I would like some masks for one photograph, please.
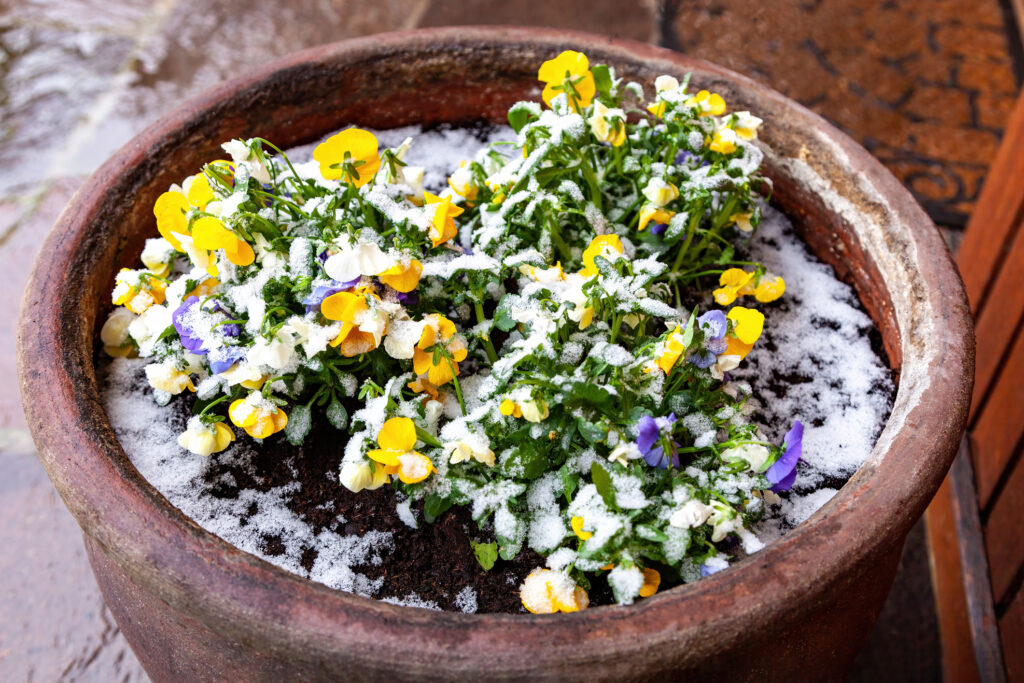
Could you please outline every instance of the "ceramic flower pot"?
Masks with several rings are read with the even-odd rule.
[[[964,429],[973,374],[973,330],[964,291],[943,240],[908,192],[870,155],[819,117],[769,89],[716,66],[648,45],[538,29],[458,28],[383,35],[316,48],[280,61],[181,106],[126,145],[82,187],[50,234],[26,292],[20,328],[20,376],[26,411],[42,459],[56,487],[83,529],[90,558],[107,603],[149,674],[156,680],[433,677],[449,679],[508,678],[635,679],[684,674],[737,679],[837,678],[848,668],[886,599],[906,535],[941,482]],[[94,365],[97,331],[108,309],[112,274],[136,259],[145,238],[154,234],[153,201],[171,182],[219,155],[220,142],[260,134],[285,147],[312,141],[349,123],[374,128],[487,119],[502,122],[511,103],[538,97],[537,65],[570,46],[615,67],[620,76],[649,84],[658,74],[693,72],[694,84],[721,93],[734,110],[750,109],[767,121],[762,137],[774,203],[787,213],[814,251],[852,284],[883,334],[885,349],[900,377],[894,409],[867,463],[825,507],[784,539],[711,578],[665,591],[636,605],[604,607],[560,615],[463,615],[400,607],[333,590],[285,572],[230,546],[187,519],[139,475],[120,447],[99,399]]]

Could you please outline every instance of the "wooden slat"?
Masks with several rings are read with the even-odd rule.
[[[1001,619],[999,623],[1004,660],[1008,677],[1012,681],[1024,681],[1024,593],[1018,593],[1015,599]]]
[[[1024,514],[1024,465],[1020,462],[1018,453],[1016,465],[1005,486],[994,505],[985,526],[985,542],[988,553],[993,592],[996,602],[1004,602],[1014,576],[1024,562]]]
[[[1005,681],[1005,673],[990,579],[989,564],[986,555],[970,457],[967,446],[967,439],[962,439],[959,454],[954,461],[950,473],[954,518],[959,539],[958,545],[967,607],[967,612],[977,669],[982,680],[988,683],[1000,683]]]
[[[971,436],[972,453],[977,482],[979,501],[982,509],[988,508],[992,494],[1024,431],[1024,356],[1024,333],[1020,333],[1015,340],[1008,359],[1000,370],[998,378],[988,396],[982,411],[975,423]]]
[[[972,420],[999,373],[1000,364],[1013,339],[1014,332],[1024,317],[1024,232],[1018,230],[1017,234],[989,294],[988,301],[977,317],[975,335],[977,344],[975,381],[972,400]],[[1022,188],[1024,194],[1024,178],[1021,178]],[[1018,379],[1024,383],[1024,376]]]
[[[957,259],[968,295],[972,311],[976,314],[981,308],[996,266],[1003,260],[1003,247],[1008,247],[1024,202],[1024,193],[1021,188],[1021,180],[1024,176],[1024,116],[1024,92],[1017,102],[1005,129],[1001,143],[990,169],[958,250]]]
[[[976,666],[958,545],[958,536],[955,521],[951,475],[947,476],[925,513],[928,540],[929,560],[939,628],[943,677],[947,683],[972,683],[981,680]]]

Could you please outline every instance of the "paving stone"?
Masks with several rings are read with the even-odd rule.
[[[107,609],[90,570],[78,526],[56,494],[34,452],[28,432],[20,429],[0,429],[0,544],[6,551],[0,554],[0,573],[4,578],[0,594],[0,681],[120,681],[124,683],[148,680]]]
[[[117,93],[109,113],[89,133],[90,144],[77,150],[68,163],[74,173],[89,173],[124,143],[164,113],[203,91],[269,61],[315,45],[381,32],[413,27],[425,8],[427,0],[378,0],[372,3],[355,3],[344,0],[322,0],[318,2],[282,3],[275,0],[251,0],[243,4],[228,0],[170,0],[162,26],[144,40],[135,53],[126,85]]]
[[[94,102],[104,92],[132,49],[133,38],[101,32],[74,31],[44,26],[7,25],[0,25],[0,108],[0,195],[7,194],[18,188],[30,188],[52,172],[60,173],[62,162],[60,153],[75,125],[83,119]]]
[[[82,181],[79,177],[59,180],[38,200],[28,216],[19,218],[13,229],[0,244],[0,292],[5,293],[0,299],[0,385],[6,389],[0,396],[0,428],[24,428],[25,424],[18,389],[15,358],[16,329],[21,300],[32,266],[44,239],[65,205]],[[4,215],[4,204],[0,204],[0,216]]]
[[[431,0],[418,25],[422,27],[457,25],[526,25],[579,30],[642,41],[653,41],[657,35],[655,2],[651,0],[640,2],[616,2],[612,0],[575,0],[560,2],[537,2],[533,0],[506,0],[498,3],[493,0]]]
[[[978,172],[990,163],[1017,90],[1009,39],[999,0],[814,0],[780,0],[770,3],[751,3],[738,0],[711,0],[699,3],[669,3],[676,9],[672,37],[679,49],[747,74],[800,101],[833,121],[884,161],[936,217],[962,226],[978,195]]]

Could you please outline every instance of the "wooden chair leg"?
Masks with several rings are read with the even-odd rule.
[[[966,437],[950,472],[925,514],[929,543],[929,552],[940,632],[944,680],[949,682],[972,681],[1002,683],[1006,678],[995,612],[968,443]]]

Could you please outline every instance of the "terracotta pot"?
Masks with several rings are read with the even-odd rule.
[[[909,194],[875,159],[825,121],[777,93],[725,69],[649,45],[539,29],[457,28],[382,35],[315,48],[265,67],[186,104],[151,126],[111,158],[76,195],[49,236],[26,293],[20,328],[20,377],[28,420],[48,473],[84,532],[93,567],[110,609],[148,672],[156,680],[435,677],[449,679],[556,677],[570,679],[637,679],[684,674],[735,679],[836,678],[848,669],[888,594],[905,537],[940,484],[963,433],[973,374],[973,329],[962,285],[939,233]],[[262,135],[285,147],[315,140],[348,123],[377,128],[486,118],[502,122],[511,103],[540,96],[535,74],[540,63],[569,46],[615,66],[621,76],[650,84],[656,75],[693,73],[694,84],[722,93],[732,110],[748,109],[763,117],[767,173],[775,182],[773,201],[790,216],[814,250],[854,286],[879,327],[900,381],[894,410],[867,463],[823,509],[780,541],[722,573],[627,607],[604,607],[556,616],[466,615],[399,607],[326,588],[288,573],[231,546],[195,525],[141,478],[120,447],[99,400],[94,365],[97,330],[108,309],[115,270],[135,261],[145,238],[156,233],[150,207],[166,186],[220,155],[218,145],[229,138]]]

